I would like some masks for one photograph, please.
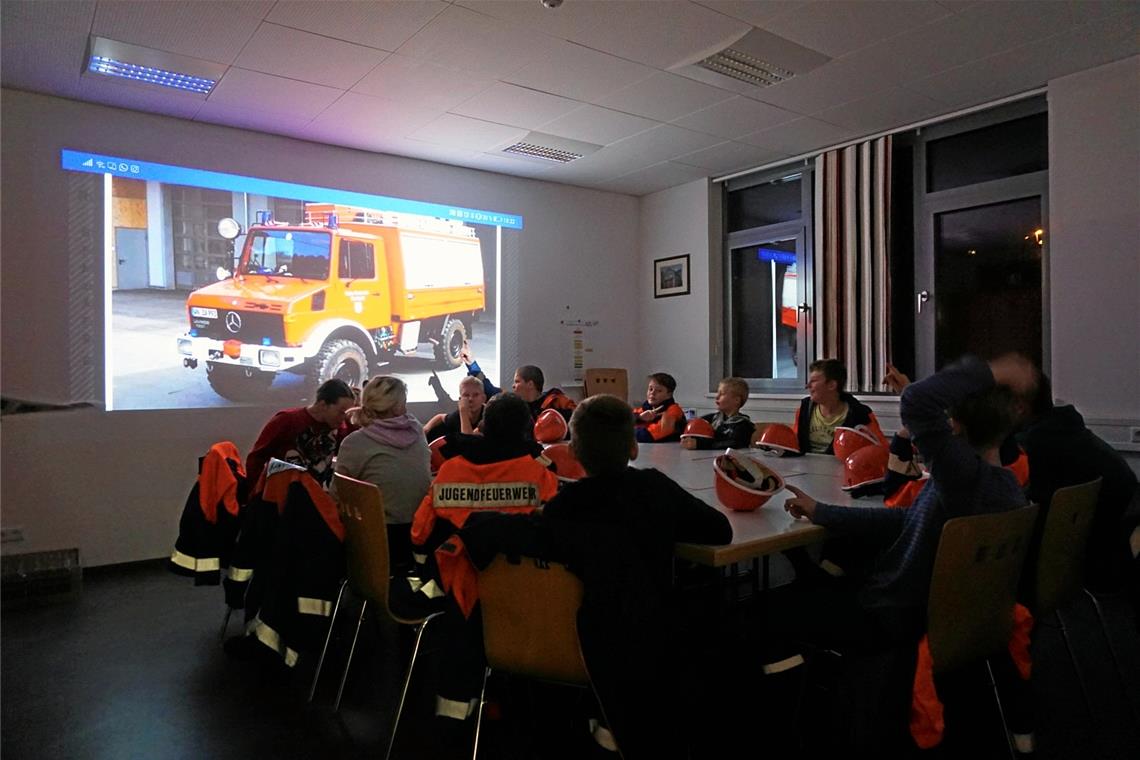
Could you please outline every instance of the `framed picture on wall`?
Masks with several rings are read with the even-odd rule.
[[[690,294],[690,275],[689,271],[690,255],[686,254],[679,256],[658,259],[654,260],[654,292],[655,298],[683,295]]]

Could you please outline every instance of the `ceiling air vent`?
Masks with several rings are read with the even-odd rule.
[[[819,67],[831,59],[820,53],[760,29],[755,28],[728,45],[712,51],[704,51],[670,68],[672,72],[742,94],[754,93],[757,88],[764,88],[779,84]]]
[[[520,141],[501,149],[502,153],[514,158],[547,164],[555,163],[564,164],[580,159],[599,150],[601,146],[574,140],[554,135],[531,131]]]

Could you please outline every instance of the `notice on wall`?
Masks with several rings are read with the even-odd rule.
[[[573,382],[583,382],[586,368],[589,364],[589,360],[592,353],[592,334],[598,323],[596,320],[563,320],[562,324],[565,330],[569,352],[568,377]]]

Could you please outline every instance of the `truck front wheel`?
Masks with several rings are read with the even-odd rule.
[[[327,380],[334,379],[341,379],[351,388],[362,388],[369,377],[369,357],[366,351],[354,341],[345,339],[328,340],[314,359],[310,373],[310,384],[314,390]]]
[[[439,341],[434,348],[436,361],[442,369],[447,370],[457,368],[463,364],[461,356],[463,345],[467,338],[467,332],[464,324],[460,319],[452,318],[447,321],[441,332]]]
[[[274,374],[253,369],[207,362],[207,379],[212,389],[223,398],[234,401],[247,401],[258,400],[273,382]]]

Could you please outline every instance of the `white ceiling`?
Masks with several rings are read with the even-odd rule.
[[[553,10],[534,0],[386,0],[382,2],[276,0],[3,0],[0,30],[0,76],[3,86],[333,144],[639,195],[702,177],[755,166],[1042,86],[1052,78],[1140,53],[1140,3],[1130,0],[1008,0],[1002,3],[955,0],[568,0]],[[740,85],[725,90],[685,76],[681,66],[721,49],[755,27],[831,58],[820,67],[774,86],[740,94]],[[90,35],[224,64],[228,69],[208,98],[82,74]],[[566,165],[539,165],[501,152],[532,130],[604,146],[596,153]]]

